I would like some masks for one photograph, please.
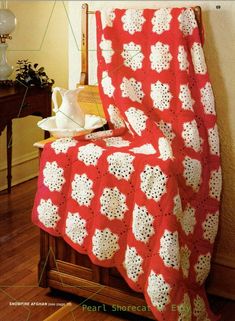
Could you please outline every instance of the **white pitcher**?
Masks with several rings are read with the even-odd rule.
[[[85,123],[85,115],[79,104],[77,100],[77,96],[79,92],[84,88],[80,87],[76,89],[71,90],[65,89],[59,87],[55,87],[54,89],[53,87],[52,100],[54,105],[54,109],[52,110],[56,113],[55,117],[56,123],[57,128],[62,129],[75,129],[79,127],[83,127],[84,129]],[[57,92],[59,92],[62,98],[62,103],[60,107],[58,107],[57,94]]]

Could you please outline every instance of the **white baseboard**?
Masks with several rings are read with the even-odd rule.
[[[17,157],[13,159],[12,160],[12,168],[19,165],[32,160],[38,158],[38,152],[36,149],[35,151],[28,153],[25,154]],[[5,160],[4,164],[2,161],[0,164],[0,172],[7,170],[7,163]]]
[[[34,178],[38,176],[38,152],[36,149],[35,151],[28,153],[13,159],[12,162],[12,186],[19,184],[30,179]],[[7,189],[7,165],[4,161],[4,163],[0,164],[0,179],[1,183],[0,187],[0,191]]]
[[[13,180],[11,186],[14,186],[27,181],[34,178],[38,177],[38,172],[27,176],[24,176],[23,178],[15,180]],[[4,185],[0,187],[0,191],[6,190],[8,186],[6,185],[8,184],[4,184]]]

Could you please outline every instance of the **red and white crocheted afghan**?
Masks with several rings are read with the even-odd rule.
[[[46,145],[41,158],[40,172],[33,213],[33,222],[50,234],[61,237],[80,253],[86,253],[95,264],[106,267],[116,267],[132,289],[144,293],[147,303],[158,321],[192,320],[201,321],[217,320],[209,308],[203,284],[209,272],[212,251],[218,224],[221,177],[218,136],[213,94],[208,75],[199,31],[193,10],[189,8],[165,8],[156,10],[119,9],[97,12],[98,78],[101,98],[111,130],[87,135],[83,137],[65,138]]]

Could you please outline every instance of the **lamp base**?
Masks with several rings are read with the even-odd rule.
[[[12,73],[14,68],[7,63],[6,51],[8,46],[7,43],[0,43],[0,54],[1,58],[0,67],[0,80],[8,80],[8,78]]]

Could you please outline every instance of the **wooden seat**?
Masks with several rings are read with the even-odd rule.
[[[83,90],[79,93],[78,98],[79,104],[86,114],[94,114],[98,116],[105,117],[105,116],[101,100],[99,95],[98,86],[95,86],[85,85]]]

